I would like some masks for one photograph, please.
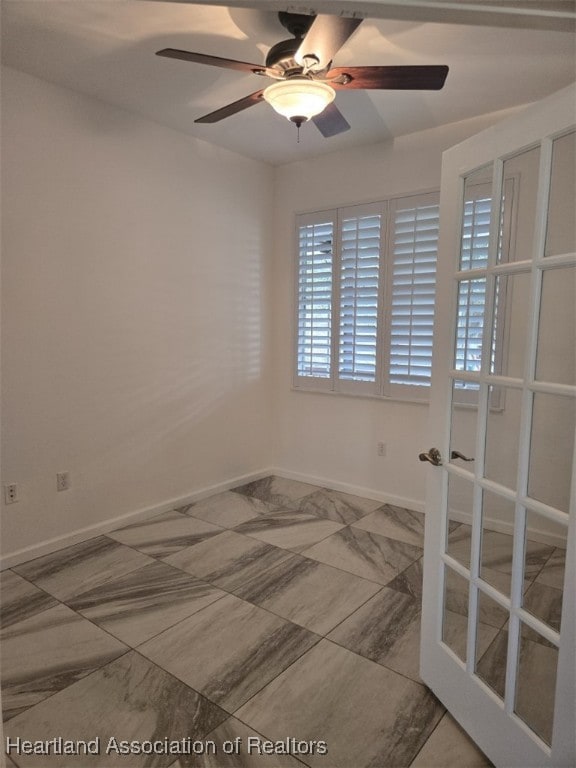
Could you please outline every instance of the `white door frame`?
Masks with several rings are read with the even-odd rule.
[[[421,676],[451,713],[496,765],[523,768],[530,766],[574,766],[576,762],[576,687],[576,596],[576,458],[575,454],[569,519],[561,638],[559,648],[554,729],[551,748],[547,748],[513,711],[514,703],[508,690],[504,703],[474,676],[474,660],[469,651],[467,664],[462,663],[442,642],[444,543],[446,519],[447,471],[445,467],[428,467],[421,656]],[[456,303],[454,277],[459,257],[464,176],[474,170],[539,143],[545,137],[561,133],[576,122],[576,86],[570,86],[517,115],[474,136],[444,153],[442,166],[441,211],[437,287],[435,339],[443,339],[434,352],[430,414],[430,444],[438,447],[447,463],[451,412],[450,371],[452,365],[452,345],[446,341],[453,338]],[[534,261],[543,255],[546,219],[547,184],[541,182],[538,189],[539,213],[535,224]],[[519,621],[522,583],[520,575],[513,579],[511,597],[511,636]],[[550,167],[551,141],[544,140],[541,147],[540,178],[545,179]],[[476,589],[470,589],[469,622],[476,608]],[[478,582],[478,567],[472,564],[469,582],[475,586]],[[480,520],[474,519],[472,547],[479,536]],[[533,317],[533,339],[537,328],[537,317]],[[513,569],[521,573],[517,557]]]

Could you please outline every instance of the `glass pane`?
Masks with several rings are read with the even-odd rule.
[[[530,451],[528,494],[533,498],[568,514],[572,462],[576,421],[576,398],[539,393],[535,393],[533,405],[533,418]]]
[[[443,642],[450,647],[459,658],[465,662],[466,658],[468,606],[468,581],[451,569],[445,566],[444,600],[442,634]]]
[[[539,146],[514,156],[504,162],[503,175],[503,196],[498,256],[498,262],[520,261],[532,259],[534,224],[535,220],[540,150]]]
[[[576,226],[574,216],[576,208],[576,185],[575,180],[576,158],[576,133],[572,133],[555,140],[553,145],[551,184],[549,202],[545,252],[546,256],[566,253],[576,251]]]
[[[558,655],[558,649],[547,642],[538,636],[522,622],[521,624],[519,659],[515,703],[515,712],[546,744],[551,744]]]
[[[565,550],[566,528],[532,511],[528,510],[526,514],[525,557],[524,575],[526,579],[532,581],[538,577],[552,555],[555,548],[555,542]]]
[[[495,287],[495,320],[492,337],[491,373],[511,377],[522,378],[524,374],[525,351],[529,317],[530,281],[530,272],[511,275],[501,275],[496,278]]]
[[[474,382],[469,382],[455,379],[453,383],[450,436],[450,457],[453,451],[457,451],[468,457],[474,457],[475,451],[477,420],[477,409],[464,406],[468,403],[477,403],[478,384]],[[456,461],[457,465],[474,472],[474,462],[464,462],[460,459],[450,460]]]
[[[470,569],[470,555],[471,527],[473,504],[473,483],[455,475],[448,475],[448,525],[446,549],[447,553],[467,568]]]
[[[542,288],[537,350],[536,379],[553,383],[576,385],[576,267],[545,270],[542,277]]]
[[[458,285],[458,309],[454,361],[455,370],[479,373],[481,368],[482,343],[484,320],[484,311],[486,292],[486,278],[480,278],[472,280],[461,280]]]
[[[484,476],[511,489],[516,489],[522,391],[517,389],[491,386],[489,390],[490,405],[487,418],[485,459]]]
[[[493,166],[491,165],[477,170],[465,178],[464,187],[464,204],[459,269],[464,270],[486,268],[488,257],[491,205],[491,189]]]
[[[485,490],[483,496],[480,572],[480,577],[505,595],[510,596],[510,590],[513,548],[513,530],[515,510],[515,503],[499,495]]]
[[[480,590],[478,597],[479,617],[477,632],[475,669],[477,675],[493,690],[504,699],[506,672],[508,634],[507,630],[499,630],[487,625],[481,621],[481,616],[503,610],[489,597]]]
[[[556,631],[560,631],[566,550],[567,531],[565,527],[531,511],[527,511],[526,536],[525,573],[530,580],[523,596],[523,608],[547,624]]]

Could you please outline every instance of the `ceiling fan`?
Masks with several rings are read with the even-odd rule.
[[[440,65],[332,67],[332,59],[361,23],[363,19],[326,15],[312,16],[279,11],[279,21],[294,37],[274,45],[267,54],[264,66],[220,57],[170,48],[156,52],[160,56],[229,69],[271,78],[275,83],[195,120],[196,123],[215,123],[265,100],[276,110],[298,126],[311,119],[324,137],[334,136],[349,129],[350,125],[334,103],[336,90],[367,89],[437,90],[443,87],[449,67]]]

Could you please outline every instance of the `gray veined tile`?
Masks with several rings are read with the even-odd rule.
[[[557,649],[541,637],[541,642],[535,642],[532,638],[537,636],[531,632],[521,638],[519,648],[519,662],[515,710],[538,734],[550,743],[554,697],[556,680]],[[504,628],[496,636],[485,652],[481,655],[477,665],[477,674],[503,699],[505,690],[508,638],[508,631]]]
[[[563,589],[565,570],[566,549],[561,548],[555,548],[549,558],[536,578],[536,582],[543,584],[547,586],[561,590]]]
[[[547,585],[537,580],[530,583],[523,596],[523,607],[533,615],[540,619],[556,631],[560,631],[560,627],[563,598],[563,591]]]
[[[525,566],[524,575],[525,579],[535,579],[546,565],[548,561],[554,552],[554,546],[548,545],[527,539],[525,543]]]
[[[513,536],[495,531],[484,529],[482,532],[481,555],[482,568],[483,567],[509,574],[512,570]]]
[[[512,536],[492,531],[487,531],[483,533],[482,548],[482,558],[485,565],[494,570],[511,573],[512,569]],[[525,545],[525,565],[524,578],[531,580],[537,576],[553,551],[553,547],[542,543],[526,540]]]
[[[462,660],[466,660],[467,650],[468,618],[464,615],[446,609],[444,616],[443,640]],[[480,621],[477,625],[476,652],[479,659],[483,655],[498,634],[498,629],[490,625]]]
[[[352,651],[398,672],[416,681],[420,681],[419,670],[421,602],[409,594],[399,592],[384,587],[379,593],[372,598],[329,634],[328,638]]]
[[[270,476],[232,489],[238,493],[258,499],[275,505],[279,507],[293,506],[293,502],[300,499],[309,494],[319,490],[318,486],[275,476]]]
[[[485,528],[482,533],[482,566],[492,571],[509,574],[512,570],[513,535],[503,533]],[[524,577],[531,580],[536,577],[552,553],[554,547],[527,539],[526,544],[526,560]],[[470,561],[471,531],[470,525],[462,524],[449,534],[449,554],[469,568]]]
[[[476,670],[476,674],[485,682],[503,699],[505,691],[506,665],[507,658],[508,632],[505,630],[500,630],[484,652],[477,654]]]
[[[411,765],[411,768],[492,768],[492,764],[478,748],[466,733],[450,715],[446,713],[421,750]]]
[[[233,528],[246,521],[262,515],[266,515],[277,509],[277,505],[267,503],[256,498],[231,491],[227,491],[187,506],[181,509],[188,515],[198,518],[225,528]]]
[[[197,576],[230,592],[236,592],[247,582],[256,578],[260,580],[270,568],[294,556],[291,552],[231,531],[225,531],[218,536],[200,544],[185,549],[166,559],[167,563]]]
[[[522,632],[522,637],[520,644],[515,711],[524,722],[542,738],[547,744],[551,745],[555,702],[558,655],[558,649],[550,644],[534,642]]]
[[[316,515],[295,511],[280,511],[245,522],[236,528],[236,532],[250,536],[278,547],[298,552],[342,529],[342,524],[320,518]]]
[[[388,588],[384,589],[352,615],[328,635],[329,639],[359,654],[393,670],[420,683],[419,667],[421,634],[420,629],[420,600],[407,593],[402,593]],[[451,648],[465,654],[466,647],[467,621],[464,616],[448,612],[449,617],[446,628],[445,640]],[[498,629],[479,623],[478,645],[481,652],[484,652],[497,633]]]
[[[5,570],[0,575],[0,627],[4,628],[58,604],[55,599],[11,570]]]
[[[420,558],[389,582],[387,586],[392,589],[409,594],[421,601],[422,595],[423,565],[423,559]]]
[[[69,606],[132,647],[142,643],[195,612],[224,596],[224,592],[179,570],[161,562],[155,562],[77,596],[69,601]]]
[[[239,596],[319,634],[325,634],[376,593],[381,588],[374,583],[307,558],[296,555],[250,582],[237,592]]]
[[[381,502],[372,500],[341,492],[327,489],[321,489],[307,496],[300,501],[297,507],[298,511],[319,516],[345,525],[356,522],[380,506]]]
[[[5,727],[5,736],[12,739],[47,740],[59,735],[74,741],[100,739],[100,755],[75,757],[54,755],[47,757],[18,755],[19,768],[86,768],[90,767],[111,768],[126,766],[142,768],[153,766],[160,768],[171,765],[175,759],[175,754],[163,754],[152,757],[146,754],[121,755],[116,752],[112,739],[139,742],[167,739],[171,742],[184,740],[199,741],[228,717],[226,713],[178,680],[132,650],[120,658],[10,721]]]
[[[387,584],[389,588],[412,595],[420,601],[422,597],[422,559],[414,563]],[[508,611],[491,600],[480,602],[480,621],[484,624],[498,628],[502,627],[508,618]],[[465,585],[458,580],[448,589],[447,602],[447,607],[449,611],[462,616],[468,616],[468,592],[460,587]],[[483,578],[504,594],[509,579],[506,574],[488,569],[484,569]]]
[[[231,717],[205,737],[205,741],[213,743],[203,755],[181,756],[171,768],[303,768],[304,764],[289,754],[278,754],[272,755],[263,753],[261,745],[267,739],[235,718]],[[227,742],[234,742],[239,739],[240,748],[229,755],[224,752],[223,745]]]
[[[447,545],[447,553],[467,568],[470,568],[471,546],[471,535],[472,529],[470,525],[464,523],[456,524],[449,531]]]
[[[61,600],[65,601],[79,592],[98,586],[109,580],[155,561],[145,555],[104,536],[100,536],[15,567],[14,570],[43,589]]]
[[[424,528],[425,518],[424,514],[403,508],[386,504],[353,525],[355,527],[421,547],[424,547]]]
[[[117,530],[107,535],[117,541],[130,546],[148,555],[160,558],[178,551],[185,547],[204,540],[221,532],[221,528],[215,525],[188,516],[177,511],[172,510]]]
[[[68,608],[60,604],[6,628],[0,634],[2,645],[2,703],[5,720],[34,705],[125,652],[126,646]]]
[[[304,740],[324,740],[328,747],[328,758],[318,755],[307,755],[304,759],[311,766],[329,766],[333,768],[361,768],[391,766],[398,768],[409,765],[445,711],[432,694],[424,687],[326,640],[322,641],[295,662],[238,711],[236,716],[256,730],[274,739],[281,739],[291,733]]]
[[[401,572],[422,556],[422,549],[406,543],[365,531],[351,526],[340,531],[305,551],[305,556],[350,572],[362,577],[385,585]]]
[[[195,614],[139,647],[138,651],[223,708],[232,713],[303,653],[319,640],[317,636],[258,607],[229,595]]]
[[[468,617],[468,608],[469,590],[468,581],[458,576],[452,576],[453,571],[448,571],[448,578],[446,584],[446,608],[450,612],[464,617]],[[478,615],[481,623],[499,629],[505,624],[509,616],[508,610],[500,605],[495,601],[481,592],[478,603]],[[482,578],[497,588],[504,595],[508,582],[508,576],[500,572],[483,569]]]

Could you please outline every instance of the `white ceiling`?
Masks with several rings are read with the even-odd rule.
[[[276,11],[221,6],[135,0],[3,0],[2,5],[2,59],[5,64],[145,116],[157,122],[240,153],[275,164],[279,164],[361,144],[370,143],[538,100],[576,79],[574,32],[367,18],[336,56],[335,65],[446,64],[451,68],[444,89],[437,92],[338,91],[336,102],[352,127],[349,132],[325,140],[311,123],[302,127],[300,144],[296,142],[296,128],[263,102],[214,125],[194,125],[194,119],[263,87],[261,77],[154,56],[155,51],[168,46],[261,64],[270,46],[290,36],[277,20]]]

